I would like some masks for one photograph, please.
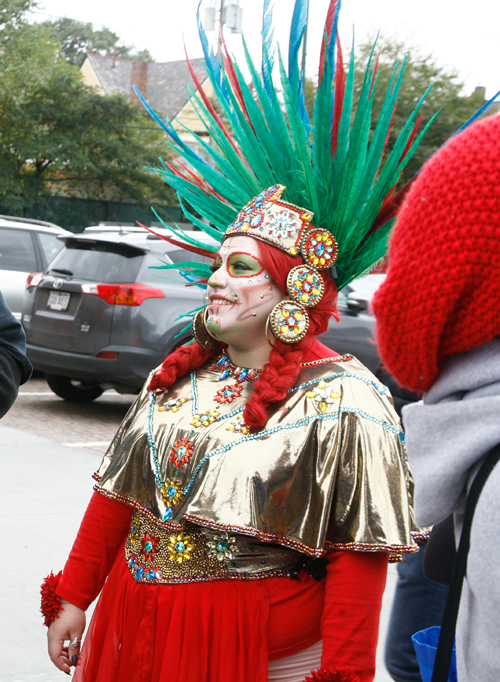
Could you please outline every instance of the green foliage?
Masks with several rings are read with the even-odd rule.
[[[17,3],[18,13],[12,11],[0,34],[10,37],[1,44],[0,57],[0,204],[4,210],[19,214],[40,201],[40,197],[49,194],[87,198],[135,202],[143,206],[174,203],[172,191],[154,175],[144,171],[144,163],[155,164],[160,155],[166,156],[161,134],[151,128],[150,120],[144,113],[121,96],[104,97],[82,83],[80,70],[61,57],[60,46],[49,27],[43,24],[29,24],[21,20],[22,9],[31,4],[26,0],[8,1],[10,6]]]
[[[137,52],[133,46],[119,45],[120,39],[117,34],[105,27],[100,30],[94,30],[93,24],[81,22],[68,18],[60,18],[55,21],[48,21],[43,24],[48,27],[55,38],[60,41],[62,47],[61,54],[71,64],[81,66],[88,51],[103,56],[112,56],[139,61],[145,61],[150,62],[154,61],[151,55],[147,49]],[[16,0],[20,3],[24,0]]]
[[[373,119],[377,119],[381,111],[384,93],[390,78],[394,64],[398,61],[402,62],[406,54],[406,65],[397,102],[397,106],[392,129],[387,146],[387,152],[392,150],[398,135],[421,95],[429,85],[433,86],[423,102],[419,112],[423,118],[421,128],[426,125],[434,114],[440,111],[414,156],[409,162],[402,175],[403,182],[409,180],[432,154],[477,111],[484,102],[482,95],[476,92],[469,96],[463,95],[463,85],[459,80],[456,72],[447,70],[436,64],[432,55],[421,54],[418,49],[393,38],[385,38],[377,42],[376,55],[380,50],[378,83],[373,102]],[[356,49],[355,97],[359,97],[363,82],[364,66],[373,46],[374,38],[369,38],[360,44]]]

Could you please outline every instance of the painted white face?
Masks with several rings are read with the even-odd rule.
[[[284,292],[278,287],[264,268],[259,258],[260,254],[258,241],[250,237],[236,236],[227,239],[222,245],[217,258],[217,268],[208,281],[208,295],[209,301],[207,317],[207,327],[217,338],[233,347],[251,347],[255,341],[259,341],[264,337],[266,321],[270,312],[285,296]]]

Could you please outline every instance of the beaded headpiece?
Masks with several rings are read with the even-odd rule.
[[[308,330],[303,311],[321,288],[319,271],[329,268],[339,290],[367,271],[386,254],[387,238],[398,208],[411,182],[396,190],[402,171],[415,152],[433,117],[419,134],[419,111],[427,91],[417,104],[389,151],[387,146],[405,63],[395,65],[378,119],[371,119],[377,80],[378,61],[370,54],[362,84],[354,98],[354,49],[346,73],[337,34],[340,0],[331,0],[325,23],[312,121],[305,105],[304,74],[301,70],[301,46],[307,21],[308,0],[295,0],[289,39],[288,70],[279,55],[279,77],[274,73],[275,47],[273,40],[272,0],[264,0],[262,43],[262,64],[260,73],[243,42],[252,85],[248,84],[239,65],[228,54],[222,35],[214,53],[203,28],[198,11],[198,28],[205,56],[205,66],[217,104],[207,96],[193,68],[187,60],[197,92],[191,89],[190,101],[212,141],[209,145],[204,136],[188,130],[193,142],[187,145],[185,132],[181,138],[170,121],[161,119],[135,89],[150,114],[168,134],[171,157],[154,170],[176,191],[182,210],[190,222],[219,242],[231,234],[244,234],[267,242],[288,253],[300,253],[311,270],[294,272],[289,289],[293,303],[302,309],[287,311],[291,328],[297,326],[302,332],[286,332],[296,340]],[[156,215],[173,235],[166,240],[196,253],[213,257],[219,247],[209,246],[177,227],[169,227]],[[180,270],[191,281],[205,287],[210,274],[209,264],[184,262],[163,266]],[[285,329],[280,316],[272,329]],[[287,201],[282,200],[285,185]],[[314,228],[310,227],[314,215]]]

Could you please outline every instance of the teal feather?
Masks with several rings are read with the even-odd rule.
[[[246,66],[252,80],[251,87],[233,58],[230,64],[211,52],[203,34],[207,73],[222,118],[216,119],[201,96],[189,88],[189,99],[211,141],[184,128],[192,136],[197,152],[186,151],[185,142],[171,135],[167,143],[172,156],[187,161],[191,170],[204,180],[199,185],[184,173],[177,174],[174,161],[154,169],[177,193],[184,216],[219,243],[226,229],[244,205],[262,190],[276,183],[286,185],[285,199],[315,213],[313,224],[331,231],[339,243],[336,284],[341,288],[368,269],[384,255],[392,220],[379,220],[373,228],[385,199],[394,190],[403,169],[415,152],[428,125],[405,152],[421,101],[401,131],[390,154],[385,154],[385,146],[406,64],[395,64],[377,121],[372,121],[372,107],[378,82],[374,72],[374,46],[367,63],[358,103],[354,105],[354,48],[351,53],[346,76],[341,109],[337,95],[336,119],[339,123],[337,141],[332,154],[332,121],[336,81],[335,52],[338,6],[330,9],[327,30],[327,46],[322,55],[322,77],[317,90],[311,124],[302,109],[299,57],[307,0],[296,0],[287,72],[278,47],[278,68],[275,79],[271,78],[273,57],[269,55],[272,31],[267,10],[260,70],[254,62],[243,39]],[[172,266],[186,273],[207,272],[201,265],[181,263]],[[195,235],[184,233],[175,225],[175,236],[194,245]]]

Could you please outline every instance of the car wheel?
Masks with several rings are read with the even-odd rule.
[[[105,390],[98,384],[91,384],[67,377],[58,375],[45,374],[45,378],[49,386],[54,393],[65,400],[71,402],[91,402],[100,396]]]

